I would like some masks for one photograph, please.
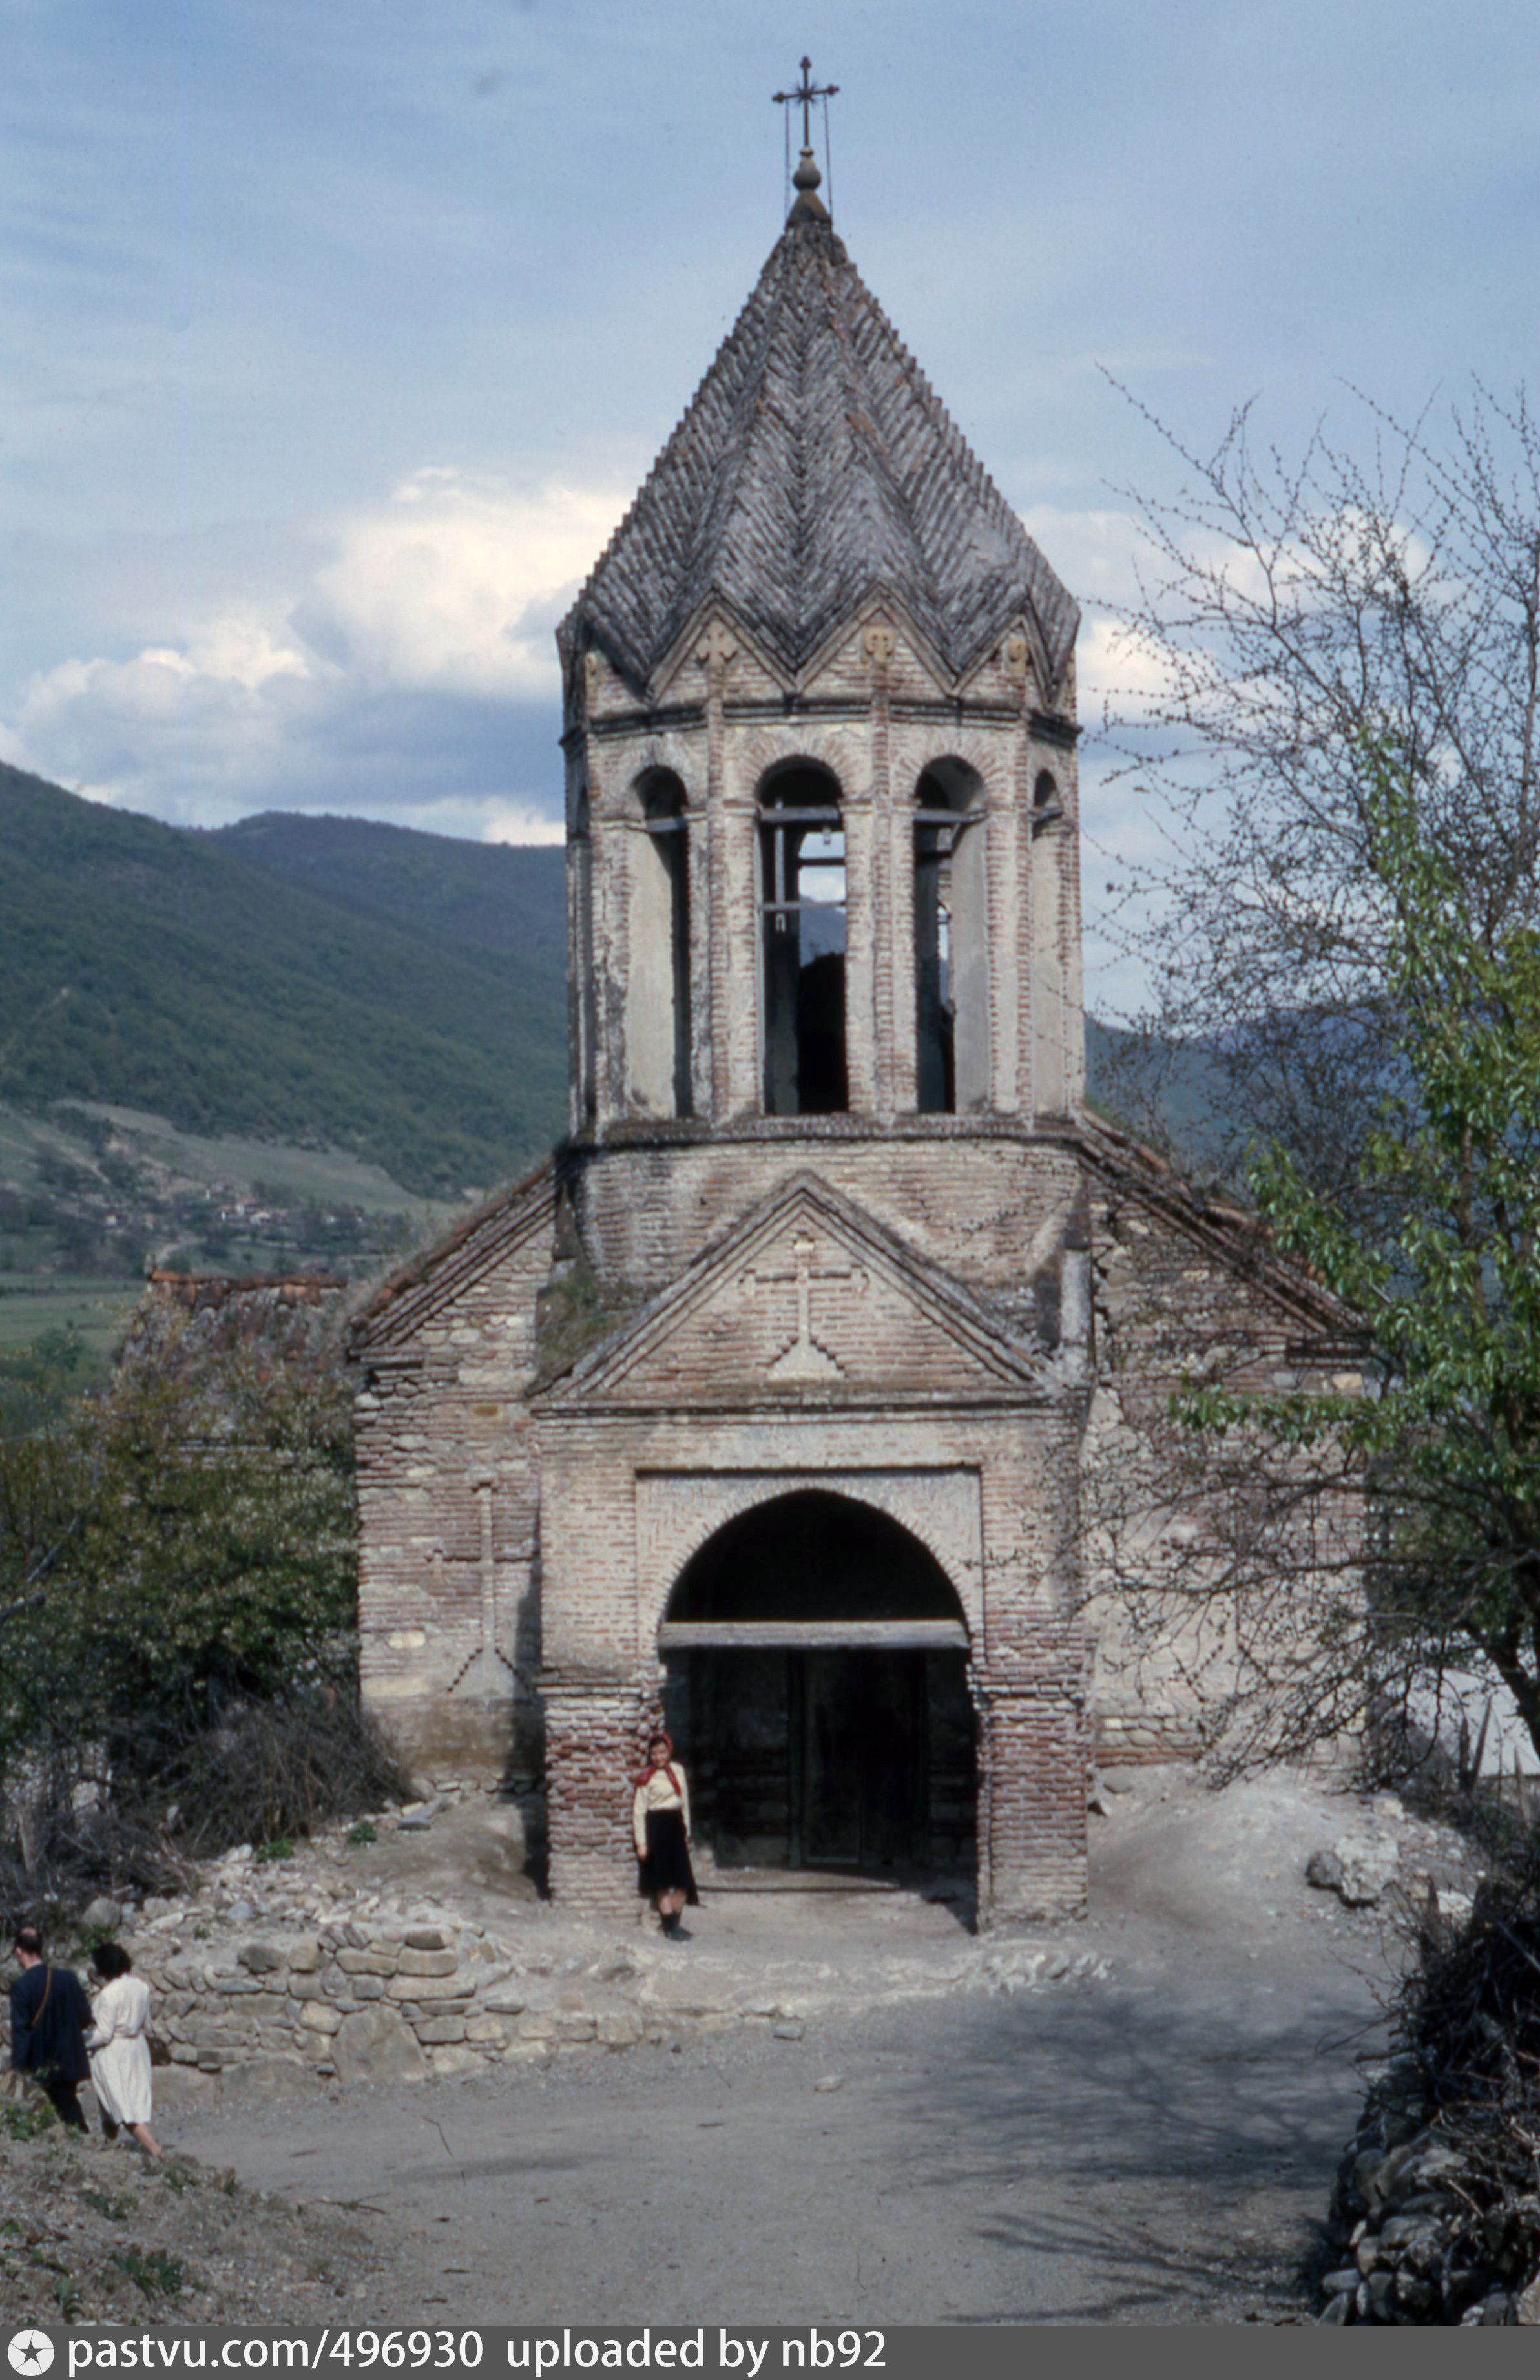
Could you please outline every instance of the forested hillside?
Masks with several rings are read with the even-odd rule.
[[[565,975],[564,855],[561,847],[492,845],[347,818],[267,811],[208,835],[209,844],[351,911],[399,927],[446,951],[473,953],[478,965],[495,966],[521,993],[536,990],[560,1004]]]
[[[250,822],[244,840],[182,832],[83,799],[0,765],[0,1101],[32,1112],[70,1099],[150,1110],[186,1129],[333,1146],[374,1163],[415,1194],[450,1197],[515,1174],[547,1148],[563,1128],[565,1032],[559,854],[467,844],[345,822]],[[307,839],[313,825],[333,831],[325,843]]]

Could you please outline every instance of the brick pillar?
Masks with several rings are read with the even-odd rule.
[[[566,1908],[618,1916],[637,1908],[635,1852],[630,1828],[632,1780],[642,1756],[638,1742],[652,1714],[643,1692],[635,1682],[571,1669],[548,1667],[539,1678],[545,1718],[545,1752],[551,1888],[553,1899]]]
[[[600,777],[596,755],[589,783],[591,981],[588,994],[594,1036],[593,1064],[597,1123],[600,1128],[625,1114],[625,1005],[627,924],[627,880],[623,843],[625,831],[620,820],[614,787]]]
[[[1009,1066],[1011,1110],[1030,1118],[1036,1113],[1035,1037],[1038,1025],[1037,980],[1041,970],[1035,944],[1034,837],[1032,824],[1033,750],[1024,638],[1023,663],[1014,689],[1021,707],[1013,759],[1013,795],[1015,866],[1011,888],[1014,926],[1014,978],[1009,989],[1013,1017]]]
[[[852,883],[850,836],[847,832],[847,916],[855,913],[857,895],[866,891],[870,980],[871,1049],[867,1099],[859,1099],[852,1085],[851,1109],[867,1108],[887,1119],[894,1114],[895,1000],[894,969],[899,939],[894,932],[889,678],[894,642],[891,629],[875,623],[863,633],[863,653],[870,667],[871,693],[868,754],[869,809],[866,887]]]
[[[702,1076],[709,1080],[709,1099],[697,1110],[719,1123],[732,1111],[729,1006],[733,965],[728,837],[733,829],[724,808],[724,680],[738,647],[721,621],[713,619],[696,654],[707,670],[706,798],[706,862],[709,1007],[696,1029],[704,1041],[704,1064],[697,1067],[697,1102]]]
[[[899,788],[899,798],[891,801],[885,832],[890,855],[888,913],[888,967],[891,990],[886,1121],[893,1114],[914,1112],[917,1103],[917,1011],[916,969],[914,787]]]
[[[1064,1069],[1066,1111],[1074,1114],[1084,1106],[1085,1080],[1078,777],[1077,757],[1072,745],[1064,756],[1063,780],[1065,807],[1064,844],[1061,882],[1061,925],[1064,956]],[[1073,658],[1069,665],[1065,700],[1072,712],[1074,696]]]
[[[1085,1907],[1086,1892],[1086,1809],[1090,1767],[1090,1742],[1086,1717],[1084,1643],[1078,1624],[1040,1615],[1028,1644],[991,1644],[989,1661],[976,1670],[973,1690],[979,1720],[978,1881],[980,1926],[1076,1912]]]

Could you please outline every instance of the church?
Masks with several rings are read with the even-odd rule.
[[[788,221],[732,332],[561,627],[566,802],[571,1127],[552,1158],[382,1289],[356,1324],[363,1690],[412,1762],[518,1790],[545,1828],[550,1889],[561,1904],[602,1912],[633,1898],[628,1780],[660,1717],[686,1760],[706,1866],[966,1879],[983,1925],[1083,1906],[1092,1767],[1191,1756],[1202,1734],[1182,1667],[1136,1659],[1090,1486],[1115,1476],[1135,1499],[1182,1373],[1207,1366],[1236,1386],[1298,1378],[1332,1318],[1234,1208],[1202,1198],[1085,1106],[1073,600],[965,443],[845,252],[805,147]],[[1147,1517],[1151,1536],[1204,1524],[1170,1511]]]

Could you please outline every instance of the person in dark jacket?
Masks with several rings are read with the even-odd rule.
[[[83,1986],[72,1970],[49,1966],[44,1961],[42,1937],[34,1926],[22,1926],[18,1932],[12,1949],[22,1973],[10,1984],[11,2066],[42,2086],[64,2125],[85,2131],[88,2128],[78,2096],[79,2085],[90,2078],[90,2063],[84,2040],[92,2017]]]

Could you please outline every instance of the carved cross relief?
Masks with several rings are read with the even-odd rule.
[[[813,1333],[813,1308],[815,1287],[825,1283],[852,1282],[858,1295],[869,1286],[870,1274],[855,1264],[817,1266],[817,1242],[806,1234],[798,1234],[792,1242],[793,1269],[770,1272],[749,1269],[740,1278],[740,1287],[746,1294],[783,1287],[795,1288],[795,1334],[766,1368],[766,1380],[777,1383],[812,1383],[843,1377],[843,1367]]]
[[[696,660],[706,667],[713,679],[719,678],[737,657],[739,647],[729,628],[721,620],[713,619],[709,625],[696,649]]]
[[[515,1666],[498,1641],[500,1613],[493,1528],[493,1480],[487,1475],[472,1479],[479,1508],[479,1641],[450,1682],[449,1692],[494,1694],[506,1691]]]

